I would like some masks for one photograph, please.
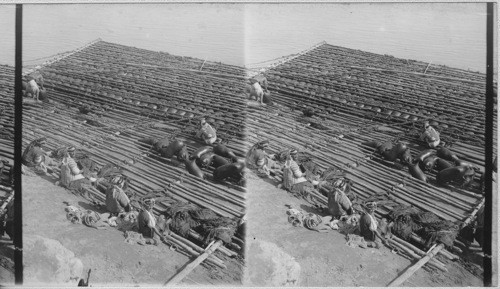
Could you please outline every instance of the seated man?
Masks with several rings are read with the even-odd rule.
[[[44,89],[44,80],[43,76],[40,72],[36,71],[30,74],[31,75],[26,76],[27,81],[29,81],[34,80],[40,88],[40,89]]]
[[[156,234],[164,243],[165,239],[163,235],[162,235],[157,227],[157,221],[153,213],[153,209],[155,204],[155,199],[152,197],[147,197],[143,200],[142,205],[143,207],[140,213],[139,212],[137,223],[138,223],[139,233],[141,233],[146,240],[147,244],[157,245],[157,241],[155,239]]]
[[[66,157],[63,159],[61,167],[61,178],[64,182],[62,180],[61,184],[71,190],[77,190],[81,189],[85,185],[91,186],[92,180],[86,178],[83,174],[83,169],[80,169],[74,158],[76,149],[73,147],[69,147],[67,151]],[[62,177],[64,174],[64,178]]]
[[[254,99],[262,105],[264,105],[264,91],[260,85],[259,82],[255,82],[255,83],[246,86],[245,91],[248,95],[248,97],[250,100]]]
[[[269,171],[271,167],[273,167],[271,156],[267,154],[266,149],[269,145],[269,140],[265,140],[259,142],[253,146],[248,152],[246,158],[247,165],[252,168],[254,168],[263,173],[269,175]]]
[[[290,167],[292,171],[294,178],[294,185],[300,183],[308,181],[305,177],[305,173],[302,172],[297,162],[298,152],[297,150],[293,149],[290,152]]]
[[[257,82],[258,82],[260,86],[261,86],[264,91],[268,92],[268,83],[267,78],[262,74],[258,74],[260,75],[256,75],[249,80],[252,85]]]
[[[199,138],[203,140],[205,144],[209,144],[210,145],[214,143],[217,139],[216,133],[215,129],[206,122],[205,118],[200,119],[200,128],[198,132],[196,134],[196,138]]]
[[[367,242],[369,247],[378,248],[380,247],[379,242],[386,243],[385,238],[381,234],[379,230],[378,221],[376,220],[375,213],[377,206],[376,202],[370,202],[365,205],[367,211],[362,216],[359,222],[360,234]]]
[[[113,183],[109,185],[105,192],[106,194],[106,207],[110,213],[110,217],[115,217],[124,212],[130,212],[131,210],[130,201],[124,190],[124,185],[126,182],[126,178],[122,175],[113,179]]]
[[[26,94],[31,94],[34,100],[39,101],[40,88],[39,87],[34,79],[32,79],[27,83]]]
[[[42,148],[42,146],[46,145],[47,141],[45,137],[42,137],[31,142],[26,148],[23,153],[22,158],[22,164],[28,167],[39,169],[47,173],[47,167],[53,167],[58,164],[50,158],[47,154]]]
[[[354,211],[353,210],[352,200],[355,195],[349,194],[350,188],[345,178],[341,178],[334,183],[334,189],[328,192],[328,206],[329,212],[332,216],[332,220],[336,219],[340,219],[344,215],[352,215]]]
[[[440,142],[440,137],[438,132],[431,126],[430,126],[428,121],[424,121],[424,130],[419,139],[426,142],[429,148],[434,148],[438,146]]]
[[[298,152],[294,149],[289,152],[289,157],[285,163],[285,168],[289,167],[291,174],[291,182],[289,191],[293,194],[306,198],[312,199],[313,195],[317,194],[320,195],[320,193],[315,189],[315,185],[311,182],[306,179],[306,175],[300,168],[297,162],[297,158]],[[287,188],[287,184],[283,183],[286,190]],[[284,181],[285,183],[285,176]]]

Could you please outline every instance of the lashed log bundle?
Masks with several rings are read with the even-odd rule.
[[[218,135],[237,156],[244,157],[243,137],[245,117],[244,113],[243,85],[241,79],[244,75],[244,68],[206,61],[202,70],[211,74],[192,72],[193,68],[198,70],[203,62],[197,59],[160,53],[98,41],[66,57],[44,66],[39,70],[44,76],[50,102],[34,103],[28,100],[24,103],[23,132],[23,147],[33,140],[42,136],[48,137],[48,147],[54,149],[64,146],[74,146],[86,153],[101,166],[107,163],[114,163],[122,167],[124,172],[131,180],[131,188],[141,196],[154,189],[167,188],[174,200],[190,202],[200,207],[211,209],[220,216],[240,218],[244,213],[244,188],[235,184],[216,182],[209,177],[201,180],[189,174],[183,164],[174,159],[164,158],[150,146],[139,141],[145,138],[176,138],[184,140],[190,154],[203,145],[194,138],[200,117],[205,117],[217,130]],[[186,254],[197,256],[199,249],[198,245],[179,236],[168,239]],[[207,259],[209,264],[226,267],[214,254]],[[169,203],[159,202],[155,208],[157,213],[163,211]],[[97,190],[91,190],[97,200],[104,201],[104,195]],[[231,257],[236,254],[224,247],[217,251]],[[216,73],[233,75],[234,79],[215,77]],[[203,168],[205,175],[211,175],[212,168]],[[127,65],[132,62],[145,65]],[[193,231],[190,236],[199,236]],[[152,64],[161,68],[150,67]]]

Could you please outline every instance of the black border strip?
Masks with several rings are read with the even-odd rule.
[[[485,132],[485,199],[484,232],[484,246],[483,248],[485,256],[483,260],[484,276],[484,286],[492,286],[492,213],[492,193],[493,181],[492,177],[493,155],[493,133],[494,93],[493,82],[494,64],[493,60],[494,56],[494,11],[495,3],[487,2],[486,37],[486,103]]]
[[[14,186],[15,192],[14,207],[15,217],[14,225],[15,223],[14,242],[15,250],[14,254],[15,270],[15,283],[19,285],[23,284],[23,258],[22,211],[22,178],[21,174],[22,142],[22,102],[23,98],[22,93],[22,20],[23,4],[16,4],[15,31],[15,111],[14,126],[15,130],[14,147]]]

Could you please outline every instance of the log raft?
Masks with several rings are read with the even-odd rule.
[[[362,200],[395,187],[391,192],[397,203],[416,206],[448,220],[465,222],[482,198],[478,183],[466,189],[453,185],[438,187],[435,182],[436,171],[427,172],[428,184],[414,179],[398,161],[389,163],[361,143],[368,141],[404,141],[414,156],[425,148],[416,141],[423,120],[429,120],[459,157],[480,169],[484,167],[484,112],[484,74],[411,60],[406,60],[322,43],[265,68],[275,106],[255,107],[247,104],[242,94],[248,69],[204,60],[149,51],[101,41],[97,41],[74,53],[40,68],[52,97],[52,103],[27,105],[25,111],[26,142],[47,133],[50,146],[65,145],[85,146],[87,152],[101,164],[108,162],[122,163],[123,159],[138,161],[124,167],[126,174],[137,181],[133,188],[143,193],[178,180],[182,184],[174,196],[180,200],[190,200],[202,206],[214,209],[221,215],[236,216],[244,212],[244,190],[236,186],[193,178],[186,174],[183,166],[154,155],[150,149],[139,143],[139,139],[149,136],[178,137],[187,140],[190,153],[200,146],[193,138],[197,118],[206,117],[233,151],[241,158],[256,141],[271,139],[270,150],[276,151],[293,147],[309,153],[322,169],[336,164],[346,169],[354,184],[353,190]],[[87,116],[80,115],[77,107],[89,106],[92,112]],[[303,109],[313,109],[313,117],[303,116]],[[495,109],[494,142],[496,147],[496,113]],[[387,213],[389,208],[382,206],[380,214]],[[49,120],[50,124],[41,125],[41,119]],[[155,177],[143,176],[154,172]]]
[[[242,146],[244,137],[245,103],[240,94],[244,89],[245,69],[235,66],[128,47],[98,40],[78,50],[43,64],[36,69],[44,78],[49,100],[39,104],[28,99],[24,102],[23,135],[23,149],[34,139],[44,136],[48,138],[47,148],[54,149],[66,146],[73,146],[85,153],[100,166],[110,163],[120,166],[131,181],[131,187],[139,197],[153,190],[166,188],[174,200],[191,202],[202,208],[210,208],[220,217],[241,218],[245,209],[245,188],[235,184],[214,182],[210,178],[203,180],[195,178],[188,174],[183,165],[172,159],[165,159],[139,141],[145,137],[183,139],[190,153],[203,145],[194,136],[198,126],[198,119],[204,117],[217,131],[218,135],[237,156],[243,157],[246,149]],[[191,231],[189,239],[176,235],[169,236],[167,241],[189,256],[197,256],[200,252],[201,236]],[[202,263],[226,269],[225,259],[238,254],[223,246]],[[104,195],[97,190],[90,189],[89,193],[98,201],[104,201]],[[160,201],[155,208],[156,215],[171,204]],[[57,178],[57,169],[53,177]],[[212,169],[205,169],[208,174]],[[141,65],[127,65],[133,63]]]

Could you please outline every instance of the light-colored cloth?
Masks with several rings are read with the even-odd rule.
[[[254,93],[259,96],[262,96],[263,94],[263,90],[259,82],[255,82],[257,83],[252,84],[252,88]]]
[[[196,136],[197,138],[201,138],[206,144],[213,144],[216,140],[217,138],[215,129],[207,123],[205,123],[200,129],[197,133]]]
[[[217,137],[215,136],[211,138],[204,139],[204,143],[208,145],[210,145],[214,143],[215,143],[215,142],[217,139]]]
[[[428,143],[429,147],[433,148],[440,144],[440,137],[438,132],[431,126],[429,126],[421,135],[419,139]]]
[[[156,226],[156,219],[152,213],[148,211],[146,211],[149,216],[148,227],[151,228],[155,228]]]
[[[368,214],[369,218],[370,216],[371,222],[369,227],[371,231],[376,231],[378,227],[378,223],[376,219],[370,214]]]
[[[85,178],[82,173],[83,173],[83,171],[79,169],[77,164],[75,160],[72,158],[68,156],[62,161],[65,162],[66,162],[70,171],[70,182],[78,180]]]
[[[267,78],[262,75],[256,75],[250,79],[250,83],[255,84],[253,83],[258,82],[262,88],[262,89],[267,90],[268,90],[268,83]]]
[[[26,93],[31,93],[33,98],[38,100],[40,91],[39,87],[34,79],[33,79],[28,82],[26,90]]]
[[[290,160],[290,168],[292,172],[294,177],[293,180],[293,185],[301,183],[307,181],[307,180],[300,169],[299,165],[294,160]]]
[[[258,98],[256,99],[262,102],[263,100],[264,91],[258,81],[254,83],[250,85],[247,85],[246,89],[246,93],[248,94],[250,98],[253,97]]]
[[[440,144],[440,140],[437,140],[433,142],[428,142],[428,146],[431,148],[435,148]]]

